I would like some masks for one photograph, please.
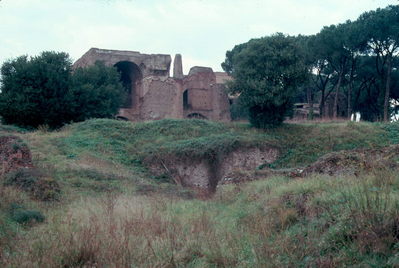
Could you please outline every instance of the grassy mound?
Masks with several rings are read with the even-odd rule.
[[[177,120],[169,119],[158,121],[139,123],[100,119],[102,120],[92,120],[70,126],[65,129],[70,132],[70,136],[58,140],[58,146],[63,149],[65,154],[72,156],[81,154],[84,151],[89,151],[94,153],[101,154],[106,151],[110,153],[109,158],[125,164],[133,164],[138,162],[143,158],[152,156],[162,157],[173,154],[196,156],[200,156],[223,150],[228,150],[236,146],[240,146],[250,145],[261,141],[255,131],[238,131],[223,124],[209,121],[197,120]],[[246,135],[246,132],[252,132],[252,135]]]
[[[60,184],[65,197],[72,199],[81,194],[92,194],[93,192],[126,191],[141,189],[154,189],[151,185],[163,178],[152,177],[142,163],[145,159],[149,161],[153,158],[166,158],[176,156],[207,158],[212,155],[232,150],[239,147],[272,145],[280,150],[280,157],[269,167],[278,168],[302,167],[314,162],[320,157],[330,152],[359,148],[378,148],[399,142],[399,124],[344,123],[302,124],[285,124],[278,128],[262,131],[251,128],[247,124],[223,123],[199,120],[182,120],[170,119],[148,122],[136,123],[106,119],[95,119],[69,125],[58,131],[49,132],[44,128],[34,132],[17,133],[28,145],[32,152],[34,164]]]
[[[399,124],[383,125],[367,123],[286,124],[279,128],[263,131],[253,129],[245,124],[228,124],[199,120],[175,120],[171,119],[141,123],[135,123],[120,121],[101,119],[71,125],[63,130],[67,135],[56,138],[52,141],[64,154],[71,158],[77,157],[86,151],[128,165],[140,162],[143,158],[154,156],[161,157],[172,155],[201,156],[242,146],[260,146],[266,144],[270,144],[281,149],[282,155],[272,167],[289,167],[302,166],[314,162],[321,156],[329,152],[359,148],[376,148],[399,142],[399,138],[395,136],[399,131]]]

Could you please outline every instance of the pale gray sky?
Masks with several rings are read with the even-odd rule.
[[[75,61],[91,47],[138,51],[146,53],[182,54],[185,74],[193,65],[210,66],[216,71],[221,71],[220,63],[224,60],[225,52],[231,49],[237,44],[245,42],[252,38],[260,37],[277,32],[292,34],[316,34],[323,26],[356,19],[362,12],[393,4],[398,4],[398,0],[0,0],[0,64],[7,59],[16,57],[23,54],[34,55],[46,50],[63,51],[68,52]]]

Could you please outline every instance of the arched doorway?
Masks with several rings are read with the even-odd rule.
[[[137,105],[137,101],[138,90],[141,85],[142,78],[142,74],[140,69],[135,63],[127,61],[120,61],[114,65],[117,69],[121,76],[121,81],[124,87],[126,92],[126,96],[125,101],[122,105],[122,108],[131,108]]]
[[[183,93],[183,109],[186,110],[191,108],[191,106],[189,100],[189,96],[188,91],[190,90],[186,89]]]
[[[199,119],[208,120],[206,119],[208,118],[203,115],[199,113],[190,113],[192,114],[188,114],[187,117],[189,119]]]

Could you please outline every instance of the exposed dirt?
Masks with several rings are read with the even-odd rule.
[[[13,186],[23,190],[29,192],[32,197],[36,199],[46,201],[58,199],[58,196],[60,192],[60,186],[55,180],[47,177],[35,168],[32,161],[31,153],[28,147],[19,137],[13,136],[0,136],[0,162],[1,160],[0,181],[1,184]]]
[[[32,160],[30,151],[27,145],[23,143],[21,139],[15,136],[0,136],[0,160],[2,164],[1,167],[1,175],[4,175],[13,171],[23,168],[33,168]]]
[[[262,165],[274,162],[277,158],[279,154],[278,149],[272,147],[258,148],[242,148],[229,153],[208,159],[201,158],[201,159],[178,158],[160,159],[147,165],[154,174],[159,176],[166,175],[172,178],[178,184],[190,187],[197,187],[214,191],[218,185],[223,184],[236,183],[240,183],[277,175],[293,177],[303,177],[313,174],[323,174],[332,176],[349,175],[357,175],[374,170],[399,170],[399,145],[392,146],[376,149],[366,149],[346,150],[327,154],[314,163],[304,168],[300,168],[277,170],[266,168],[259,170],[256,168]]]
[[[314,163],[302,170],[298,170],[296,173],[292,173],[292,176],[306,176],[312,173],[325,174],[333,176],[346,175],[357,175],[360,173],[378,169],[391,169],[391,170],[399,168],[399,145],[390,146],[378,149],[359,149],[347,151],[343,151],[331,153],[324,156]]]
[[[222,154],[206,158],[176,158],[161,159],[147,164],[152,173],[158,176],[166,175],[172,177],[175,182],[184,186],[193,187],[197,187],[214,191],[219,182],[223,183],[227,181],[236,180],[245,180],[246,172],[252,171],[261,165],[274,162],[277,158],[279,154],[278,148],[270,147],[258,148],[257,146],[252,148],[240,148],[226,154]]]

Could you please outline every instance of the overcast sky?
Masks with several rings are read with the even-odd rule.
[[[277,32],[289,34],[315,34],[324,26],[343,22],[348,19],[355,20],[362,12],[393,4],[398,4],[398,0],[63,0],[0,0],[0,64],[7,59],[16,57],[23,54],[34,55],[46,50],[63,51],[68,52],[75,61],[91,47],[111,49],[130,50],[153,54],[170,54],[181,53],[183,57],[184,73],[188,72],[190,67],[195,65],[212,67],[216,72],[221,70],[220,63],[224,60],[225,52],[236,45],[247,41],[252,38],[260,37]]]

